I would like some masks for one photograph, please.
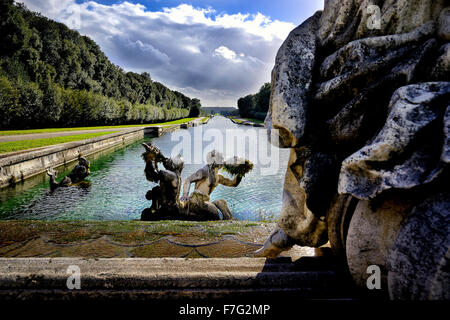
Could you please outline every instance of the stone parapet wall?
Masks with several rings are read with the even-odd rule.
[[[84,156],[122,144],[126,144],[144,137],[144,128],[129,129],[116,133],[81,141],[74,142],[57,145],[12,155],[0,158],[0,187],[4,187],[16,182],[22,181],[28,178],[43,172],[48,168],[55,167],[69,163],[76,160],[80,154]]]

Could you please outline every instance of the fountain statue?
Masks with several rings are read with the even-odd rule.
[[[52,169],[47,169],[46,172],[50,179],[50,187],[52,191],[59,187],[66,187],[74,185],[81,187],[85,187],[89,185],[84,182],[85,178],[90,175],[90,162],[85,158],[79,155],[78,159],[78,163],[69,175],[66,176],[59,184],[56,180],[57,176],[57,172]]]
[[[183,195],[181,200],[184,201],[188,211],[201,220],[228,220],[232,219],[232,214],[225,200],[221,199],[210,201],[210,195],[219,184],[231,187],[237,187],[240,183],[244,175],[254,167],[249,161],[240,159],[236,157],[229,161],[225,162],[221,153],[213,149],[207,156],[207,165],[200,169],[185,180],[183,187]],[[220,174],[218,170],[223,168],[231,174],[236,173],[233,180],[227,178]],[[195,183],[195,188],[193,193],[189,198],[189,191],[191,183]],[[240,167],[243,172],[238,172]],[[233,169],[237,170],[235,173]]]
[[[224,198],[210,202],[210,195],[218,184],[235,187],[239,185],[243,176],[253,168],[253,164],[246,160],[235,157],[224,163],[222,154],[214,150],[207,155],[207,164],[185,180],[183,187],[183,195],[180,201],[179,197],[181,185],[181,173],[184,167],[184,163],[180,155],[172,159],[164,156],[158,148],[146,143],[142,143],[147,151],[143,154],[143,158],[146,163],[145,174],[148,181],[160,184],[147,191],[146,199],[153,201],[151,207],[143,210],[141,220],[147,221],[162,220],[190,220],[195,221],[218,220],[227,220],[232,219],[232,214]],[[232,180],[224,177],[218,171],[222,168],[236,177]],[[195,183],[195,188],[193,194],[189,196],[190,183]],[[162,163],[166,170],[158,170],[158,163]]]
[[[183,159],[179,156],[172,158],[165,157],[159,149],[151,144],[143,143],[146,152],[142,155],[146,165],[144,170],[147,180],[159,184],[147,192],[146,199],[152,201],[152,206],[143,210],[141,220],[147,221],[156,220],[165,220],[182,219],[183,212],[181,203],[178,197],[181,185],[181,173],[184,167]],[[158,163],[162,163],[166,170],[158,169]]]

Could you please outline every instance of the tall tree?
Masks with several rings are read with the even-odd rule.
[[[271,83],[265,83],[260,89],[258,93],[248,95],[242,98],[238,98],[238,107],[240,116],[250,118],[256,118],[262,120],[265,118],[269,108],[270,101],[271,87]]]
[[[95,42],[62,24],[51,20],[30,11],[20,4],[15,4],[13,0],[0,0],[0,64],[1,90],[7,95],[0,98],[1,128],[19,128],[56,125],[60,126],[92,124],[96,125],[120,123],[139,123],[169,120],[185,117],[189,114],[198,114],[200,101],[195,101],[178,92],[170,90],[162,84],[152,80],[149,73],[138,74],[133,72],[126,72],[110,62]],[[21,115],[28,118],[19,121]]]
[[[201,105],[200,100],[195,98],[194,98],[191,103],[190,111],[189,116],[190,117],[197,117],[200,115]]]

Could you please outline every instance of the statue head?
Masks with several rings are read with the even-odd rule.
[[[181,172],[184,168],[184,161],[180,154],[179,154],[176,156],[171,158],[167,158],[163,163],[164,166],[167,170],[175,172],[179,174],[181,174]]]
[[[48,169],[47,167],[46,172],[49,177],[52,177],[57,178],[58,176],[57,171],[53,169],[49,168]]]
[[[224,158],[221,152],[220,152],[216,150],[213,150],[207,154],[207,164],[214,167],[222,167],[224,163]]]
[[[181,174],[181,172],[184,168],[184,160],[179,153],[176,157],[172,157],[171,159],[175,169],[175,171],[179,171]]]

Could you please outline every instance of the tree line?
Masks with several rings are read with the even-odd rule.
[[[260,89],[258,93],[248,95],[239,99],[238,102],[238,106],[239,112],[241,117],[248,118],[253,118],[261,120],[264,120],[266,116],[269,109],[271,87],[271,83],[265,83]]]
[[[95,42],[62,24],[48,19],[37,13],[33,13],[21,4],[15,4],[13,0],[0,0],[0,128],[7,129],[32,128],[54,126],[75,126],[149,123],[172,120],[190,116],[198,116],[201,108],[200,100],[190,98],[179,92],[171,90],[159,82],[153,81],[148,73],[139,74],[132,72],[126,72],[119,67],[111,63]]]

